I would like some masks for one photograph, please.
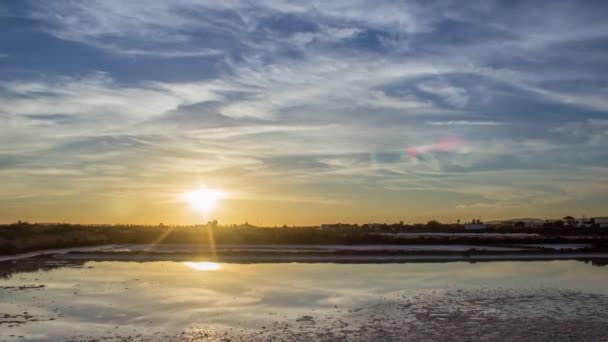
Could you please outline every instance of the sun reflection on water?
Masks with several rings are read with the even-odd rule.
[[[217,263],[213,262],[184,262],[183,264],[192,269],[199,271],[215,271],[221,269],[221,265]]]

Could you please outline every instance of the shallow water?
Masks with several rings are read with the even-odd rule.
[[[452,330],[452,340],[516,340],[519,336],[507,325],[517,324],[523,334],[528,319],[543,321],[545,335],[536,335],[535,340],[560,340],[555,335],[593,341],[597,334],[608,334],[608,268],[575,261],[521,262],[382,264],[220,264],[200,262],[85,262],[51,261],[20,261],[12,265],[13,271],[0,280],[0,341],[35,340],[43,341],[66,340],[88,341],[100,338],[107,340],[177,340],[200,341],[281,339],[286,340],[404,340],[441,340],[442,334],[433,337],[440,329]],[[563,335],[568,324],[574,324],[566,331],[580,329],[581,336]],[[502,330],[502,335],[491,335]]]

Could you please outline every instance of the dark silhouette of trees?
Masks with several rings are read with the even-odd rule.
[[[439,228],[442,226],[440,222],[436,220],[431,220],[427,222],[427,227],[432,229]]]

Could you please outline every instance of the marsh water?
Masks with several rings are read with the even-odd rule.
[[[241,264],[212,263],[202,260],[187,262],[155,261],[145,262],[75,261],[47,259],[21,260],[0,265],[4,270],[0,283],[0,341],[171,341],[300,341],[309,340],[332,341],[360,341],[523,340],[573,340],[604,341],[608,335],[608,268],[577,261],[450,263],[358,264],[287,263]]]

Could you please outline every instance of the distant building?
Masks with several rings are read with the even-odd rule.
[[[487,228],[487,225],[479,220],[474,220],[470,223],[465,223],[464,227],[466,231],[467,230],[475,231],[484,230]]]
[[[485,230],[487,227],[487,225],[482,223],[468,223],[464,225],[466,231],[467,230]]]
[[[596,224],[594,219],[593,218],[589,219],[583,218],[579,220],[579,227],[591,228],[595,227]]]
[[[584,218],[586,217],[579,218],[575,218],[571,216],[566,216],[563,220],[565,226],[570,227],[590,228],[597,227],[608,228],[608,217],[602,217]]]
[[[352,227],[352,225],[347,223],[335,223],[331,224],[321,224],[320,227],[322,229],[327,229],[344,228],[348,228]]]
[[[608,217],[596,217],[592,218],[594,219],[596,225],[601,228],[608,228]]]
[[[537,221],[531,220],[524,220],[520,222],[523,222],[525,228],[536,228],[540,227],[542,223]]]

